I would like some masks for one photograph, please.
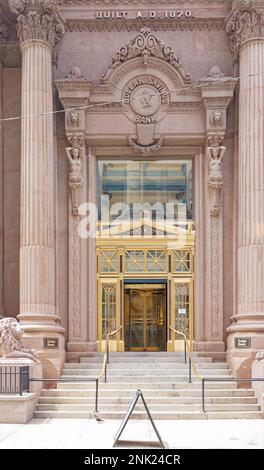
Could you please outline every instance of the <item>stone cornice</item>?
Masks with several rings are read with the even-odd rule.
[[[241,45],[247,41],[254,38],[264,38],[264,0],[233,0],[232,9],[226,21],[226,29],[230,42],[231,50],[236,59],[238,56]]]
[[[121,20],[123,19],[113,20],[101,20],[87,19],[81,20],[75,19],[66,21],[66,30],[70,32],[82,32],[105,31],[140,31],[144,27],[148,27],[153,31],[204,31],[202,30],[211,31],[225,31],[225,23],[223,18],[207,18],[203,19],[199,18],[194,18],[187,20],[180,20],[176,22],[168,20],[157,20],[135,19]]]
[[[64,23],[59,13],[58,0],[8,0],[10,11],[17,15],[17,34],[21,45],[27,41],[38,40],[45,42],[47,44],[53,49],[59,41],[64,33]]]

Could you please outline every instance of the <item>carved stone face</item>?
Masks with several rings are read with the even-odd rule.
[[[71,112],[70,116],[70,120],[72,124],[76,124],[75,125],[79,123],[80,118],[78,113],[76,112]]]
[[[219,152],[218,147],[212,147],[212,150],[211,151],[213,159],[218,159],[219,156]]]
[[[223,124],[223,113],[220,111],[216,111],[212,113],[210,117],[210,124],[216,126],[221,127]]]
[[[222,113],[218,111],[214,113],[214,119],[215,123],[221,123],[222,121]]]
[[[78,159],[79,157],[79,149],[77,148],[73,148],[72,151],[72,156],[74,159]]]

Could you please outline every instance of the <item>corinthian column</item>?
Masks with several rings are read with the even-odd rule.
[[[57,0],[9,0],[9,6],[12,12],[17,15],[17,30],[22,56],[22,113],[21,146],[21,227],[20,250],[20,311],[19,318],[23,326],[28,345],[42,351],[42,358],[45,358],[46,375],[55,375],[60,372],[60,363],[64,355],[64,339],[62,334],[64,330],[60,324],[56,309],[55,292],[56,281],[55,274],[55,213],[53,136],[52,69],[52,51],[63,32],[63,27],[58,10]],[[45,349],[47,345],[55,344],[55,350]],[[51,339],[56,339],[55,343]]]
[[[228,358],[233,365],[234,373],[239,376],[249,376],[252,360],[257,350],[264,348],[264,0],[233,1],[233,7],[227,22],[227,31],[231,41],[231,46],[234,56],[240,61],[239,134],[238,193],[238,245],[237,249],[238,263],[238,287],[237,310],[232,318],[233,323],[228,329]]]

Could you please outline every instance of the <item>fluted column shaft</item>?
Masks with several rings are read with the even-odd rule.
[[[250,40],[241,46],[240,55],[240,115],[239,138],[239,193],[238,236],[238,303],[237,320],[256,322],[254,329],[264,330],[264,324],[257,324],[258,320],[264,322],[264,196],[264,38]]]
[[[20,260],[20,317],[36,315],[55,315],[55,282],[54,189],[53,136],[52,93],[52,66],[51,49],[48,44],[39,40],[25,41],[21,46],[22,56],[22,125],[21,148],[21,237]]]
[[[63,328],[57,324],[55,291],[56,291],[55,261],[55,200],[53,122],[52,77],[52,51],[63,34],[64,27],[58,6],[58,0],[8,0],[10,9],[17,17],[17,33],[21,49],[22,57],[21,152],[21,223],[20,246],[20,313],[19,317],[25,325],[25,331],[49,332],[64,332]]]

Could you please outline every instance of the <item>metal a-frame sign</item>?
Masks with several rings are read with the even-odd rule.
[[[160,435],[152,417],[148,407],[141,390],[137,390],[137,391],[130,405],[126,415],[115,437],[113,447],[117,446],[119,440],[128,422],[131,417],[139,399],[141,397],[145,410],[154,430],[159,442],[161,448],[165,449],[165,445]]]

